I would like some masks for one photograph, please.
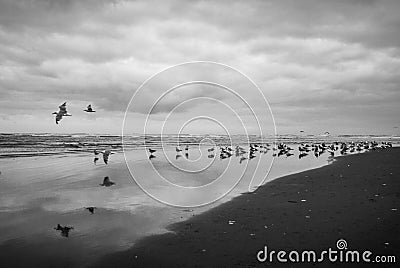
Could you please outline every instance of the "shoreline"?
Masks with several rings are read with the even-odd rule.
[[[395,179],[400,176],[400,171],[396,160],[400,154],[400,147],[335,158],[334,162],[325,166],[278,178],[260,187],[253,194],[243,194],[229,201],[187,220],[169,226],[170,233],[145,237],[128,250],[111,254],[101,258],[93,267],[125,267],[131,265],[142,267],[190,267],[195,265],[199,267],[244,267],[289,265],[277,262],[269,263],[259,263],[255,254],[266,246],[272,250],[313,250],[317,252],[331,248],[336,248],[337,239],[346,239],[349,249],[361,251],[370,250],[375,255],[394,255],[400,262],[400,256],[396,256],[400,248],[400,181]],[[322,265],[333,265],[326,260]],[[394,263],[381,266],[390,267]]]

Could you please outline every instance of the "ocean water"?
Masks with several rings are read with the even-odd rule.
[[[167,226],[208,210],[241,194],[254,190],[258,186],[282,176],[329,164],[334,159],[327,152],[318,157],[311,154],[299,160],[298,143],[329,143],[335,141],[355,142],[368,140],[389,141],[399,146],[399,137],[379,136],[279,136],[276,140],[271,137],[244,136],[192,135],[169,135],[127,136],[123,139],[119,136],[75,134],[70,135],[34,134],[1,134],[0,142],[0,259],[6,263],[24,266],[71,266],[84,267],[103,255],[131,247],[140,239],[149,235],[168,232]],[[234,152],[232,157],[219,159],[219,146],[239,145],[248,151],[248,143],[269,143],[271,150],[256,153],[256,158],[241,160]],[[273,157],[273,141],[286,143],[294,149],[294,156]],[[101,153],[98,162],[94,163],[93,149],[109,149],[114,153],[109,156],[109,164],[104,164]],[[53,228],[58,224],[74,227],[67,238]],[[116,184],[108,188],[99,186],[107,175]],[[154,154],[155,158],[149,159],[148,147],[157,150]],[[97,207],[93,215],[84,208],[90,206]],[[176,153],[177,144],[184,151]],[[208,152],[213,147],[215,152]],[[22,251],[25,258],[20,258]]]
[[[218,146],[231,145],[229,144],[240,145],[251,143],[257,143],[264,142],[269,143],[278,142],[282,142],[290,144],[309,143],[329,143],[337,141],[344,142],[376,141],[380,142],[384,141],[391,142],[396,145],[400,144],[400,136],[378,135],[339,135],[335,136],[313,135],[288,135],[268,136],[262,137],[255,135],[244,136],[242,135],[233,136],[221,135],[187,135],[183,134],[179,135],[129,135],[123,137],[119,135],[97,135],[80,133],[72,134],[51,134],[47,133],[39,134],[15,134],[0,133],[0,158],[9,157],[29,156],[92,152],[94,149],[105,148],[109,148],[115,151],[122,151],[123,146],[127,150],[131,150],[140,149],[144,147],[151,147],[160,148],[164,145],[176,146],[177,145],[197,145],[201,143],[213,143]]]

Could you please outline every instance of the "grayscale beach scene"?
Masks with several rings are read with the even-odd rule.
[[[400,36],[400,0],[217,1],[43,0],[0,0],[0,267],[353,267],[399,267],[400,253]]]

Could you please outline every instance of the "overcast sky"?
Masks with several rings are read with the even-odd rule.
[[[184,62],[200,60],[220,62],[241,70],[259,86],[269,103],[276,121],[278,133],[297,133],[301,130],[311,134],[330,132],[334,134],[399,134],[400,118],[400,1],[349,0],[211,1],[140,1],[57,0],[28,1],[0,0],[0,132],[53,132],[120,133],[125,110],[134,92],[150,76],[167,67]],[[228,122],[233,115],[221,107],[230,97],[222,89],[203,85],[179,91],[154,110],[155,120],[159,122],[179,104],[189,98],[199,98],[196,104],[178,107],[168,123],[179,126],[186,120],[201,115],[201,110],[208,110],[207,115],[218,114]],[[73,116],[64,119],[56,126],[52,114],[64,100],[68,102],[68,110]],[[151,98],[160,96],[161,79],[158,85],[146,89],[139,103],[152,102]],[[211,122],[194,125],[189,132],[216,132]],[[257,91],[238,86],[238,93],[258,99]],[[146,110],[132,109],[129,118],[144,118]],[[214,72],[217,81],[237,79],[222,72]],[[128,132],[139,132],[144,129],[139,119],[137,126],[131,125]],[[98,112],[86,115],[82,110],[90,103]],[[244,117],[248,111],[232,103],[233,110]],[[254,103],[251,108],[262,112],[264,108]],[[199,97],[209,97],[216,100],[204,99]]]

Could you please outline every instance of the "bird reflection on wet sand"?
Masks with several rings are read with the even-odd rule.
[[[105,176],[102,184],[98,184],[101,186],[109,187],[115,184],[115,183],[110,180],[108,176],[106,176],[106,178]]]
[[[61,236],[65,237],[69,237],[69,232],[73,229],[75,229],[71,226],[63,226],[59,224],[57,224],[57,225],[54,229],[58,231],[60,231]]]

